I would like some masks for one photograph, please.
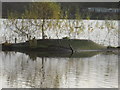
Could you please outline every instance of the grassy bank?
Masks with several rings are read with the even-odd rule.
[[[69,48],[71,44],[71,47],[75,50],[91,50],[104,49],[105,47],[95,43],[96,42],[90,41],[92,40],[87,40],[73,39],[48,39],[44,40],[37,40],[38,44],[38,47],[52,47],[53,46],[54,47],[55,46]]]
[[[15,49],[25,49],[25,50],[29,49],[33,49],[38,51],[39,49],[54,50],[63,50],[67,49],[68,50],[72,48],[74,51],[85,50],[98,50],[107,48],[101,45],[97,44],[94,42],[90,40],[86,40],[74,39],[40,39],[38,40],[33,41],[31,40],[32,41],[27,41],[23,43],[12,44],[8,45],[9,47],[10,48],[14,50]],[[5,46],[4,48],[8,46],[2,45]]]
[[[30,58],[35,59],[37,57],[71,57],[75,58],[74,57],[78,58],[91,57],[101,52],[97,51],[94,51],[96,52],[90,51],[89,50],[97,50],[106,49],[106,47],[100,45],[95,43],[92,41],[88,40],[72,39],[38,39],[40,40],[35,40],[35,43],[33,40],[22,43],[12,44],[7,44],[9,45],[3,48],[5,50],[11,50],[21,52],[26,54],[30,56]],[[81,50],[87,50],[88,51],[83,52],[83,51],[81,53]],[[75,52],[71,52],[71,48],[75,51]]]

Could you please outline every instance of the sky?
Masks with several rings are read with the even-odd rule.
[[[71,0],[0,0],[0,1],[5,2],[26,2],[37,1],[41,2],[46,1],[51,1],[64,2],[119,2],[119,0],[73,0],[75,1]]]

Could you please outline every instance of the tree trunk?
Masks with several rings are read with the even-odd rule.
[[[43,19],[42,28],[42,39],[45,39],[44,33],[44,29],[45,19]]]

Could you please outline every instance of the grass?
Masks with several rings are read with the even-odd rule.
[[[43,39],[37,41],[38,47],[46,47],[55,46],[69,48],[71,44],[71,47],[75,50],[93,50],[96,49],[94,50],[98,49],[102,49],[107,48],[101,45],[97,44],[94,42],[90,40],[86,40],[74,39],[49,39],[41,40]]]
[[[34,46],[34,42],[32,46],[30,46],[30,43],[28,41],[24,43],[11,44],[9,48],[12,48],[14,50],[18,49],[21,50],[25,50],[23,51],[27,50],[31,50],[40,51],[42,49],[44,50],[42,51],[47,50],[53,50],[53,51],[55,50],[60,51],[64,51],[65,49],[70,50],[70,46],[74,51],[87,50],[98,50],[107,48],[104,46],[102,46],[90,40],[86,40],[82,39],[84,40],[78,39],[41,39],[37,40],[37,45]],[[9,46],[4,46],[7,47]]]

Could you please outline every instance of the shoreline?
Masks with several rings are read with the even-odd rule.
[[[31,47],[30,41],[27,41],[23,43],[14,43],[6,45],[4,42],[2,45],[2,51],[8,52],[6,51],[12,51],[24,53],[27,55],[29,55],[31,57],[60,57],[81,57],[81,58],[94,56],[94,55],[102,53],[115,54],[119,54],[120,50],[120,48],[110,47],[106,47],[98,44],[90,40],[82,39],[40,39],[36,40],[35,40],[36,42],[37,41],[37,45],[35,42]],[[33,39],[33,43],[34,41],[34,40]]]
[[[118,47],[106,46],[101,45],[94,42],[90,40],[84,39],[33,39],[25,42],[19,43],[4,43],[0,44],[3,51],[4,50],[8,50],[6,49],[13,50],[18,50],[16,49],[21,50],[19,49],[25,50],[29,50],[27,51],[31,50],[35,51],[44,50],[54,50],[52,51],[57,50],[70,50],[72,49],[76,51],[78,50],[79,51],[101,51],[105,50],[104,51],[118,50],[120,49],[119,45]]]

